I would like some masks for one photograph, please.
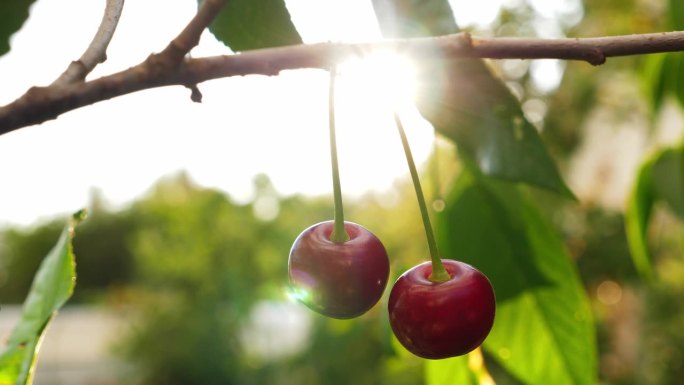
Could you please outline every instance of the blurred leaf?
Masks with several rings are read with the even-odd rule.
[[[462,260],[473,265],[485,273],[493,284],[497,298],[497,312],[493,330],[484,343],[485,350],[504,368],[526,384],[596,384],[597,365],[595,331],[588,302],[577,273],[562,242],[526,196],[514,185],[465,171],[459,178],[447,202],[446,208],[439,218],[437,231],[443,257]]]
[[[625,225],[628,244],[633,261],[636,268],[643,278],[649,279],[652,275],[651,259],[649,255],[647,244],[647,227],[651,212],[655,199],[652,183],[652,167],[658,157],[652,157],[642,164],[637,174],[636,179],[627,202],[627,207],[625,211]]]
[[[17,31],[18,31],[29,16],[29,9],[34,0],[4,0],[0,2],[0,56],[8,52],[10,48],[9,41],[10,37]]]
[[[419,70],[417,91],[418,95],[417,106],[423,116],[430,121],[437,130],[457,143],[460,151],[474,159],[480,170],[487,175],[517,182],[522,182],[553,191],[571,199],[576,199],[562,179],[555,164],[549,155],[537,131],[525,118],[517,100],[503,83],[493,75],[483,61],[470,59],[435,63],[422,63]],[[459,31],[447,0],[420,1],[416,0],[374,0],[373,5],[384,36],[393,38],[442,35]]]
[[[481,348],[477,348],[466,355],[447,359],[437,360],[427,360],[425,364],[425,377],[426,385],[470,385],[491,384],[493,380],[484,364],[484,359]]]
[[[234,0],[228,2],[209,28],[216,37],[235,52],[271,47],[298,44],[302,43],[301,38],[291,20],[290,15],[283,0]]]
[[[384,36],[390,38],[401,38],[435,36],[453,33],[458,31],[451,7],[447,0],[373,0],[374,10]]]
[[[654,111],[658,111],[662,106],[665,95],[667,91],[667,84],[666,80],[664,67],[671,64],[670,54],[655,54],[644,57],[644,64],[640,74],[644,92],[645,92]]]
[[[470,60],[451,61],[448,68],[433,68],[426,72],[418,87],[418,106],[421,112],[434,126],[437,130],[457,143],[461,152],[473,159],[481,172],[487,175],[515,182],[521,182],[553,191],[571,199],[575,199],[574,195],[565,184],[536,129],[525,118],[517,101],[503,84],[491,74],[483,62]]]
[[[675,214],[684,220],[684,145],[680,145],[676,148],[669,148],[660,150],[646,159],[641,166],[629,197],[625,214],[625,220],[626,232],[631,255],[637,269],[643,277],[648,279],[652,277],[652,263],[647,242],[648,225],[653,206],[659,200],[665,201]]]
[[[75,286],[75,262],[71,244],[75,225],[84,217],[84,212],[80,211],[72,216],[65,227],[57,243],[43,261],[35,276],[32,286],[24,305],[20,320],[10,335],[6,349],[0,355],[0,385],[22,384],[31,384],[34,366],[37,358],[38,349],[43,333],[49,322],[58,310],[68,299],[71,295]]]
[[[461,356],[440,360],[430,360],[426,361],[425,375],[426,385],[478,385],[479,383],[476,374],[471,371],[468,365],[468,356]]]
[[[668,0],[669,8],[669,12],[666,13],[670,18],[670,22],[673,30],[680,30],[684,29],[684,3],[680,0]]]
[[[684,104],[684,54],[679,52],[651,55],[645,58],[641,74],[646,93],[650,99],[654,111],[658,111],[662,107],[665,96],[670,95],[675,97],[682,107]],[[669,12],[666,13],[669,17],[670,29],[677,31],[684,29],[684,3],[679,0],[669,0]]]
[[[674,96],[680,105],[684,107],[684,76],[682,73],[684,70],[684,53],[666,53],[660,68],[660,77],[654,85],[655,87],[660,86],[662,95],[660,95],[660,104],[655,105],[661,108],[663,99],[667,94]],[[658,91],[657,88],[654,92]]]
[[[652,173],[652,179],[653,185],[657,199],[665,201],[675,214],[684,220],[684,143],[677,148],[671,148],[667,149],[662,152],[653,166]]]

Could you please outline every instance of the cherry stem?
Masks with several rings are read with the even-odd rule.
[[[450,276],[444,267],[439,256],[436,239],[431,225],[428,211],[418,174],[404,129],[398,114],[395,111],[394,118],[401,139],[417,198],[427,238],[432,266],[432,272],[428,278],[431,282],[440,283],[450,280]]]
[[[330,240],[337,243],[347,242],[350,238],[344,227],[344,219],[342,197],[339,173],[336,138],[335,121],[335,86],[337,74],[336,66],[330,69],[329,94],[329,126],[330,148],[332,171],[334,202],[334,225]]]

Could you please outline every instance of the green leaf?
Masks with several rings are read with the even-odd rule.
[[[663,105],[666,96],[673,96],[681,106],[684,106],[684,54],[679,51],[674,53],[670,53],[651,55],[645,59],[645,63],[641,71],[641,76],[645,91],[650,100],[653,110],[657,112]]]
[[[433,68],[426,73],[418,88],[418,108],[437,130],[457,143],[460,152],[474,160],[480,171],[486,175],[515,182],[521,182],[555,192],[574,200],[574,195],[564,183],[538,132],[525,118],[517,101],[500,81],[493,76],[482,61],[462,60],[450,62],[449,68]]]
[[[43,261],[36,274],[22,311],[20,319],[8,339],[6,348],[0,355],[0,385],[23,385],[32,383],[33,369],[36,361],[39,345],[45,329],[51,319],[72,294],[75,284],[75,262],[71,242],[75,225],[84,218],[84,211],[79,211],[69,220],[56,244]]]
[[[507,180],[525,183],[552,191],[572,199],[576,198],[563,181],[538,132],[526,119],[517,100],[500,80],[494,76],[482,60],[469,59],[434,63],[420,63],[417,85],[417,106],[422,115],[441,133],[456,142],[461,152],[475,161],[481,172],[487,175]],[[373,0],[374,9],[384,36],[393,38],[442,35],[459,31],[447,0],[420,1],[416,0]]]
[[[665,201],[674,213],[684,220],[684,143],[677,148],[668,148],[661,153],[654,165],[651,174],[653,185],[657,199]]]
[[[8,52],[10,48],[9,40],[12,35],[19,30],[29,16],[29,8],[35,0],[2,0],[0,3],[0,56]]]
[[[684,54],[678,52],[678,53],[666,53],[662,67],[661,65],[661,70],[659,82],[662,84],[663,100],[665,95],[672,95],[679,102],[680,106],[684,106],[684,75],[682,75],[682,71],[684,71]]]
[[[443,258],[459,259],[471,264],[486,274],[493,284],[497,298],[497,312],[493,329],[483,345],[485,350],[504,368],[526,384],[582,385],[596,383],[597,361],[595,330],[588,301],[577,272],[560,239],[521,190],[514,185],[465,171],[459,178],[447,201],[446,208],[438,218],[439,226],[437,230]]]
[[[665,95],[667,91],[667,79],[663,75],[667,72],[664,67],[669,66],[671,61],[669,54],[655,54],[644,57],[644,64],[640,72],[640,76],[643,90],[651,104],[653,111],[659,111],[662,106]]]
[[[684,143],[676,147],[662,149],[649,156],[641,165],[629,196],[625,213],[625,223],[627,239],[631,255],[637,271],[646,279],[651,279],[653,275],[652,262],[648,246],[648,225],[653,207],[657,201],[664,201],[675,214],[684,220]]]
[[[425,379],[426,385],[478,385],[479,382],[476,374],[469,369],[468,362],[468,356],[462,356],[440,360],[428,360],[425,364]]]
[[[675,30],[680,30],[684,29],[684,4],[679,0],[669,0],[669,12],[665,13],[669,16],[671,27]]]
[[[650,216],[655,199],[652,183],[652,169],[653,165],[657,159],[657,156],[652,156],[642,164],[637,174],[635,182],[629,195],[625,212],[625,220],[626,234],[631,255],[636,268],[643,278],[648,279],[652,278],[652,273],[651,258],[648,250],[647,241],[647,229]]]
[[[302,40],[291,20],[290,15],[283,0],[232,0],[227,2],[224,8],[209,27],[210,31],[222,42],[235,52],[278,46],[301,44]]]
[[[383,35],[389,38],[400,38],[421,37],[443,35],[457,32],[458,28],[450,4],[445,0],[373,0],[373,7]]]
[[[650,101],[654,111],[658,112],[663,105],[664,97],[669,95],[674,96],[681,106],[684,106],[684,54],[680,52],[674,52],[670,53],[650,55],[644,58],[644,65],[641,72],[641,76],[645,91]],[[669,10],[667,13],[672,30],[680,30],[684,29],[684,3],[679,0],[669,0]]]
[[[490,384],[493,382],[492,377],[485,366],[482,351],[479,347],[466,355],[439,360],[427,360],[425,364],[425,379],[426,385],[471,385]]]

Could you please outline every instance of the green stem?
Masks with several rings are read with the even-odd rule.
[[[330,70],[329,95],[329,126],[330,148],[332,168],[333,189],[334,199],[334,228],[329,240],[339,243],[348,241],[350,238],[344,227],[344,219],[342,197],[339,173],[336,138],[335,127],[335,95],[336,67],[332,67]]]
[[[432,265],[432,272],[428,279],[433,282],[438,283],[447,281],[451,278],[443,265],[440,258],[434,233],[431,225],[428,211],[415,164],[403,126],[397,113],[395,111],[394,117],[401,139],[411,176],[416,193],[423,223],[425,228]]]

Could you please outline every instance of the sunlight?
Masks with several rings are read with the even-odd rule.
[[[416,90],[416,67],[408,57],[389,51],[379,51],[361,58],[351,59],[339,65],[340,82],[348,82],[351,88],[366,89],[376,101],[378,105],[399,111],[413,104]]]
[[[486,27],[495,20],[499,13],[502,6],[505,2],[504,0],[480,0],[476,2],[461,0],[448,0],[453,12],[457,23],[461,28],[477,26],[478,27]]]
[[[0,224],[29,224],[45,216],[64,215],[83,206],[94,188],[99,190],[107,204],[121,208],[148,190],[159,177],[183,170],[200,186],[221,189],[237,201],[246,203],[254,199],[253,176],[262,173],[269,176],[278,194],[286,196],[294,194],[317,195],[331,193],[327,123],[327,72],[319,70],[285,71],[276,77],[252,76],[219,79],[201,84],[203,104],[188,103],[186,90],[179,88],[156,89],[130,95],[68,113],[56,120],[4,136],[0,144],[0,161],[12,165],[20,158],[22,167],[4,168],[0,172],[5,188],[0,206]],[[407,174],[405,161],[392,119],[392,110],[398,110],[406,119],[406,128],[417,163],[426,160],[432,148],[433,130],[413,107],[416,69],[410,59],[391,52],[378,52],[343,64],[340,68],[337,97],[341,175],[345,195],[360,196],[370,191],[390,191],[396,180]],[[32,85],[49,84],[88,43],[72,36],[75,30],[55,28],[48,45],[61,49],[48,52],[50,60],[32,70],[30,77],[15,75],[23,71],[26,63],[40,62],[33,47],[45,47],[44,26],[52,25],[74,9],[87,10],[92,17],[81,15],[79,21],[98,24],[101,10],[85,0],[80,0],[65,8],[55,8],[52,2],[37,2],[28,21],[14,38],[12,51],[0,59],[0,99],[7,103]],[[165,46],[197,4],[184,1],[169,7],[161,0],[130,3],[120,22],[116,36],[108,50],[108,60],[97,67],[91,78],[115,72],[145,58],[152,50]],[[379,40],[381,36],[370,2],[325,0],[320,12],[311,12],[311,1],[288,0],[288,6],[303,38],[307,43],[333,41],[345,42]],[[226,48],[207,31],[193,54],[205,56],[226,54]],[[165,17],[153,33],[139,33],[146,28],[145,19],[125,16],[139,14],[152,14],[161,4],[165,7]],[[70,152],[61,151],[75,142],[88,144]],[[67,173],[63,168],[63,163],[71,165]],[[44,159],[61,159],[46,163]]]
[[[355,191],[385,190],[390,189],[397,178],[407,174],[406,162],[393,118],[394,111],[411,119],[407,124],[407,131],[415,151],[416,161],[421,164],[429,155],[433,133],[432,129],[417,112],[413,102],[416,91],[416,67],[408,58],[391,51],[372,52],[345,62],[338,67],[339,73],[337,84],[335,104],[341,180],[345,195]]]

